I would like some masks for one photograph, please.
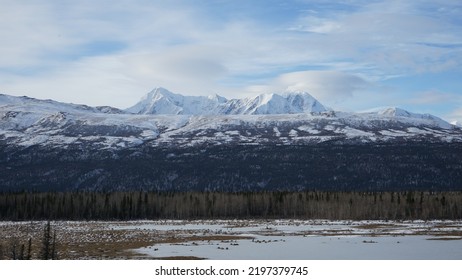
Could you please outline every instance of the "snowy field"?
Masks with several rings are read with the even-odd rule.
[[[103,222],[94,221],[90,222],[60,221],[51,223],[57,233],[58,249],[60,259],[222,259],[243,259],[328,260],[332,259],[345,260],[366,260],[371,259],[394,260],[410,259],[451,260],[462,260],[462,221],[338,221],[316,220],[210,220],[196,221],[174,220],[153,221]],[[3,240],[13,238],[24,240],[30,237],[39,244],[44,222],[0,222],[0,234]]]

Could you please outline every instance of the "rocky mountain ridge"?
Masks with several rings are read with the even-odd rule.
[[[61,103],[57,101],[0,95],[0,190],[127,190],[134,189],[157,190],[216,190],[231,191],[320,189],[325,190],[460,190],[462,181],[462,129],[430,114],[415,114],[399,108],[382,108],[359,113],[338,112],[329,110],[313,98],[305,94],[268,95],[242,101],[225,99],[218,96],[201,98],[160,95],[158,90],[136,106],[123,110],[106,106],[98,107]],[[195,114],[206,111],[211,114]]]

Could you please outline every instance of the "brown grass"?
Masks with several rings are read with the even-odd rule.
[[[123,223],[112,223],[108,227],[108,223],[100,222],[79,222],[71,223],[57,222],[52,224],[52,229],[56,230],[58,258],[70,260],[77,259],[159,259],[135,252],[134,249],[151,246],[164,243],[181,243],[199,241],[229,241],[245,239],[251,239],[252,237],[229,235],[200,235],[195,231],[186,230],[182,231],[168,231],[146,230],[136,229],[136,223],[130,225],[135,225],[135,229],[113,229],[118,225],[123,225]],[[33,258],[38,258],[42,239],[45,222],[35,222],[31,223],[16,223],[0,224],[0,243],[6,250],[14,239],[20,244],[27,244],[29,238],[32,238],[32,246]],[[199,259],[195,257],[175,257],[175,259]]]

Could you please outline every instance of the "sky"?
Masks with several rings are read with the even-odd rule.
[[[222,0],[168,1],[146,0],[0,0],[0,93],[91,105],[108,105],[120,108],[130,107],[154,87],[161,87],[186,95],[206,95],[217,94],[230,98],[252,97],[259,94],[295,90],[307,91],[325,105],[337,110],[359,111],[377,107],[395,106],[419,113],[430,113],[451,121],[462,121],[462,4],[461,0],[419,1],[395,1],[345,0],[341,1],[307,0]]]

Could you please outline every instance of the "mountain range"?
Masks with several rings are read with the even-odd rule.
[[[327,111],[327,109],[308,93],[304,92],[285,92],[278,94],[262,94],[253,98],[235,99],[229,100],[223,97],[216,95],[206,97],[202,96],[184,96],[179,94],[175,94],[163,88],[156,88],[146,95],[136,104],[125,111],[137,114],[158,114],[181,115],[251,115],[274,114],[289,114],[319,112]]]
[[[229,99],[219,96],[185,96],[173,93],[163,88],[157,88],[144,96],[136,105],[124,110],[107,106],[95,107],[0,94],[0,190],[20,190],[24,189],[45,190],[65,190],[88,189],[104,190],[127,189],[170,190],[215,190],[236,191],[262,189],[278,189],[287,190],[316,189],[343,190],[462,189],[462,162],[460,158],[462,146],[462,129],[430,114],[419,114],[393,107],[386,107],[357,113],[333,111],[305,92],[290,92],[263,94],[253,98]]]

